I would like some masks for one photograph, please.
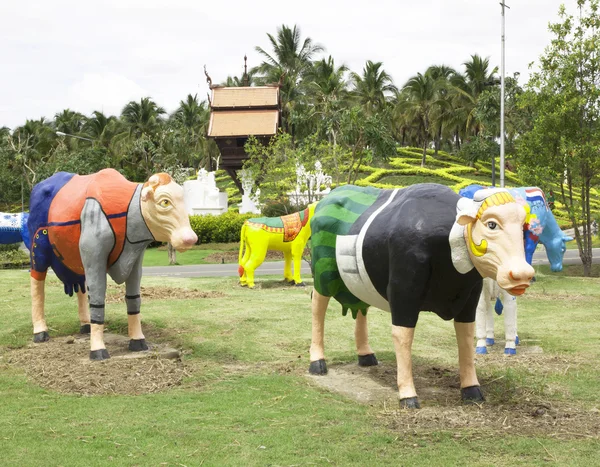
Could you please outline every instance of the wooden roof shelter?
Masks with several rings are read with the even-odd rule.
[[[221,156],[219,165],[232,177],[241,193],[242,187],[236,172],[241,169],[248,156],[244,150],[244,146],[250,136],[254,136],[264,144],[268,144],[269,140],[276,135],[281,122],[280,84],[260,86],[248,86],[248,81],[245,64],[244,82],[245,86],[237,87],[227,87],[213,84],[205,70],[211,93],[209,97],[210,113],[210,118],[207,136],[214,139],[219,149]]]

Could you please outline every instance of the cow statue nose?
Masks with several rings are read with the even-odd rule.
[[[192,246],[197,243],[198,239],[198,238],[194,231],[190,229],[190,231],[183,234],[182,238],[182,242],[187,246]]]
[[[529,264],[527,268],[517,269],[513,269],[508,273],[511,279],[516,282],[527,281],[531,281],[534,276],[535,272],[533,268]]]

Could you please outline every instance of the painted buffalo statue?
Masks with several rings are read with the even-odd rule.
[[[530,265],[536,248],[539,242],[544,245],[551,270],[555,272],[561,271],[563,267],[562,262],[566,247],[566,242],[574,240],[561,230],[547,202],[543,191],[537,187],[520,187],[507,189],[517,202],[523,205],[528,213],[524,230],[524,239],[526,259]],[[485,279],[476,314],[476,336],[477,340],[476,349],[476,354],[487,354],[487,346],[494,345],[494,315],[504,313],[505,337],[505,347],[504,354],[509,355],[516,355],[516,347],[518,343],[517,324],[517,308],[516,297],[512,296],[502,289],[491,279]],[[479,185],[471,185],[459,191],[460,196],[472,198],[475,192],[486,187]]]
[[[0,212],[0,244],[11,244],[23,242],[27,248],[30,245],[29,236],[27,226],[27,222],[29,215],[28,213],[4,213]]]
[[[290,283],[294,283],[299,286],[303,285],[300,272],[302,256],[307,242],[311,235],[310,223],[316,204],[311,204],[305,210],[280,217],[249,218],[243,225],[241,231],[239,258],[239,266],[240,284],[251,288],[255,287],[254,278],[254,272],[264,261],[268,250],[275,250],[282,251],[284,255],[284,279]]]
[[[460,197],[447,187],[435,184],[418,184],[404,189],[384,190],[368,187],[345,186],[335,189],[318,204],[311,223],[312,235],[311,246],[315,288],[312,299],[312,341],[310,351],[310,374],[327,374],[324,352],[324,317],[331,296],[340,302],[344,313],[350,310],[356,318],[356,343],[360,365],[377,365],[377,360],[368,343],[366,312],[370,305],[391,312],[393,338],[397,359],[399,396],[401,407],[418,408],[419,404],[412,376],[411,347],[420,311],[432,311],[445,320],[454,319],[458,348],[462,399],[466,401],[484,401],[475,370],[473,345],[475,313],[482,285],[482,277],[492,277],[504,288],[516,296],[524,293],[534,273],[533,268],[525,260],[523,241],[523,227],[527,211],[505,190],[483,190],[475,194],[474,200]]]
[[[60,172],[34,186],[31,197],[28,228],[31,239],[31,287],[34,342],[42,342],[50,339],[44,315],[44,289],[46,273],[50,266],[62,282],[67,294],[77,293],[82,333],[91,331],[91,360],[102,360],[110,358],[103,339],[107,272],[117,284],[126,283],[126,302],[130,340],[129,349],[133,351],[147,350],[140,319],[140,286],[143,256],[146,246],[153,241],[170,242],[179,252],[188,249],[197,242],[197,237],[191,228],[184,204],[183,189],[166,173],[153,174],[145,184],[131,183],[114,169],[106,169],[97,173],[83,176]],[[89,299],[89,312],[85,298],[86,285]]]

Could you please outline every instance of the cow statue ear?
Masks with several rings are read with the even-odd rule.
[[[476,208],[475,204],[472,199],[461,197],[457,204],[457,210],[456,223],[462,226],[469,224],[475,221],[476,217]]]
[[[155,174],[150,177],[148,181],[144,185],[141,195],[142,201],[146,201],[151,198],[153,198],[154,192],[155,187],[159,185],[160,181],[159,176]]]

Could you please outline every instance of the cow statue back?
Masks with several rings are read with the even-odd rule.
[[[140,322],[140,284],[144,249],[153,241],[171,242],[175,249],[182,251],[188,249],[198,240],[190,226],[183,200],[183,189],[164,173],[152,175],[145,184],[129,182],[116,170],[106,169],[94,174],[82,176],[62,171],[36,185],[31,195],[28,229],[31,240],[30,253],[31,259],[32,316],[34,331],[34,342],[44,342],[50,338],[44,315],[44,285],[47,271],[50,267],[64,284],[65,293],[78,295],[79,315],[82,332],[91,332],[91,360],[100,360],[110,358],[103,339],[105,300],[108,273],[118,284],[126,282],[126,296],[131,351],[147,350]],[[89,309],[85,299],[86,291],[89,299]]]
[[[461,393],[464,401],[482,401],[483,397],[475,372],[473,343],[475,313],[483,277],[492,277],[515,296],[524,293],[533,275],[533,269],[525,260],[522,231],[526,212],[506,190],[479,191],[473,200],[461,198],[449,188],[438,184],[418,184],[404,189],[384,190],[368,187],[345,186],[337,188],[319,202],[311,223],[312,237],[311,244],[315,286],[312,299],[313,324],[309,371],[314,374],[327,374],[324,353],[324,317],[331,296],[341,303],[343,313],[350,311],[356,318],[356,344],[359,366],[376,365],[377,360],[368,342],[366,314],[370,305],[390,312],[398,370],[399,399],[402,407],[417,408],[419,404],[412,377],[411,350],[415,327],[421,311],[432,311],[445,320],[454,320],[459,350]]]

